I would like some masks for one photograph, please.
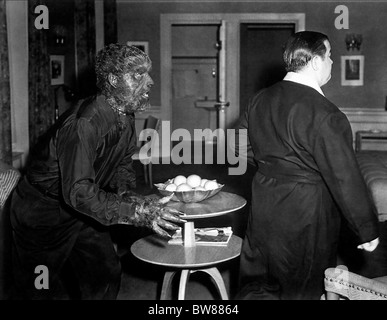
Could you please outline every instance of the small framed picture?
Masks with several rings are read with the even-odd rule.
[[[65,59],[64,55],[50,55],[50,67],[51,81],[51,85],[59,85],[64,84],[64,63]]]
[[[149,54],[149,43],[146,41],[128,41],[127,44],[129,46],[134,46],[145,52],[148,56]]]
[[[344,86],[362,86],[364,83],[364,55],[348,55],[341,57],[341,84]]]

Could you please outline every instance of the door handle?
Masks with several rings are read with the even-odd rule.
[[[218,102],[213,105],[217,108],[221,108],[228,107],[230,106],[230,102]]]

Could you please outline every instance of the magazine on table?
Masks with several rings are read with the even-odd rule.
[[[233,233],[232,228],[230,227],[212,227],[214,228],[209,227],[209,228],[194,228],[195,234],[195,241],[196,245],[219,246],[227,246],[228,243]],[[176,231],[172,237],[168,242],[169,244],[176,245],[183,245],[182,229]]]

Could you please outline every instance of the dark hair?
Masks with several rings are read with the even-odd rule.
[[[110,44],[101,49],[96,56],[95,71],[97,79],[97,86],[100,91],[105,94],[110,92],[111,88],[108,78],[109,72],[121,78],[123,75],[132,71],[136,71],[137,67],[143,67],[141,66],[150,67],[151,65],[151,61],[147,54],[135,46],[131,46],[119,44]]]
[[[318,32],[310,31],[304,31],[302,32],[298,32],[291,36],[287,41],[284,48],[283,57],[285,64],[286,71],[291,71],[296,72],[300,70],[305,67],[312,58],[317,55],[324,59],[325,55],[327,49],[323,41],[329,41],[328,37],[324,34]]]

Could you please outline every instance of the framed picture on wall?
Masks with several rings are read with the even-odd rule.
[[[127,44],[129,46],[134,46],[145,52],[148,56],[149,54],[149,43],[146,41],[128,41]]]
[[[64,55],[50,55],[50,67],[51,81],[51,85],[59,85],[64,84],[64,63],[65,59]]]
[[[344,86],[362,86],[364,83],[364,55],[347,55],[341,57],[341,84]]]

